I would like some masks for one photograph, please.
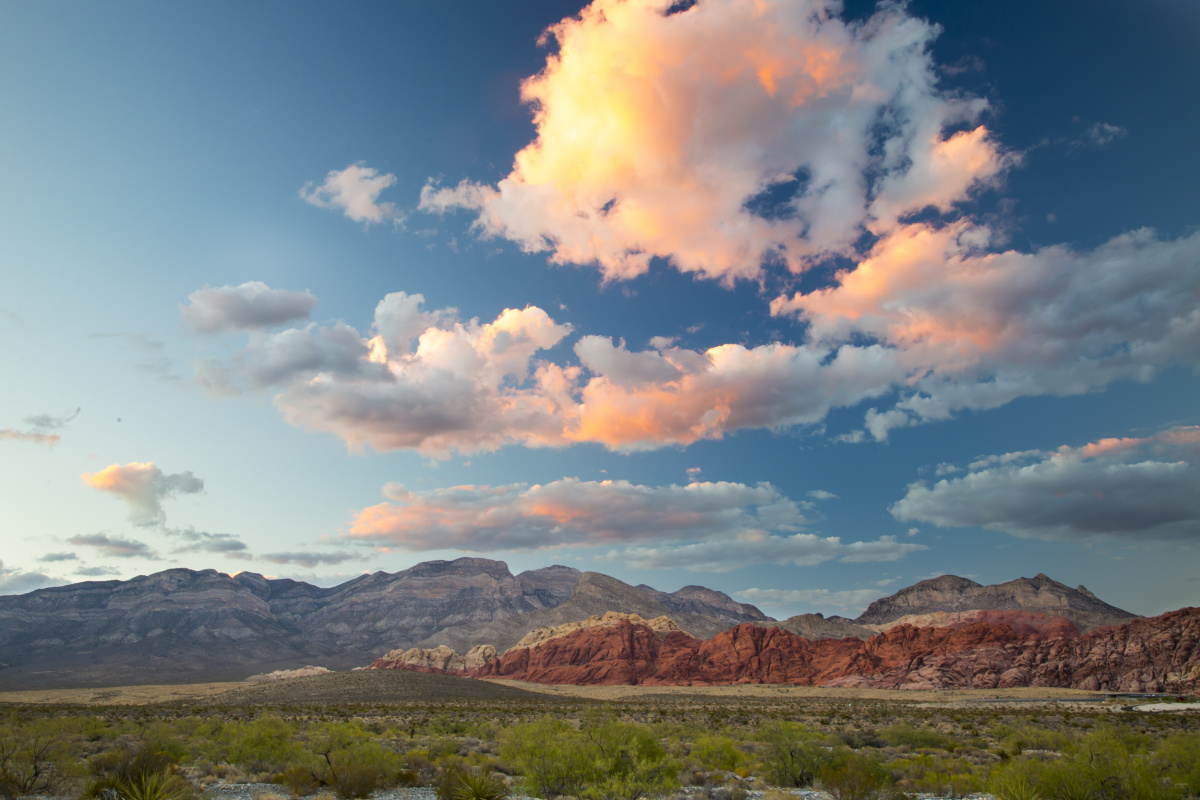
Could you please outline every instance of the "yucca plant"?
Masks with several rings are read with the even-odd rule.
[[[1032,783],[1023,774],[1009,777],[999,782],[993,791],[997,800],[1044,800]]]
[[[105,776],[92,781],[85,786],[82,794],[85,800],[185,800],[190,794],[187,786],[179,776],[172,771],[164,770],[145,772],[130,776]]]
[[[482,770],[471,770],[458,773],[455,785],[451,792],[452,800],[505,800],[508,796],[508,788],[505,783],[494,775],[487,773]]]

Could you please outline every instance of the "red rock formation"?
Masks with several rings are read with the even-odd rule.
[[[851,638],[811,641],[781,629],[742,624],[707,640],[697,640],[681,632],[658,633],[645,626],[622,622],[614,626],[583,629],[530,648],[514,649],[469,674],[475,677],[501,677],[535,682],[585,685],[610,684],[688,685],[754,683],[918,689],[1040,686],[1125,691],[1163,691],[1195,694],[1200,688],[1200,609],[1189,608],[1158,617],[1102,628],[1082,636],[1070,622],[1027,624],[1017,617],[1006,622],[1003,614],[986,621],[939,628],[900,625],[865,641]]]

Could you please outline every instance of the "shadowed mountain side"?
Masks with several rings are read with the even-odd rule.
[[[1073,589],[1040,573],[1032,579],[1022,578],[996,585],[984,586],[965,578],[948,575],[920,582],[874,602],[854,622],[860,625],[884,627],[914,615],[985,610],[1017,610],[1038,612],[1066,619],[1085,631],[1103,626],[1127,622],[1138,617],[1100,600],[1083,586]]]
[[[1064,620],[1038,629],[1019,630],[1007,624],[980,622],[945,628],[917,628],[903,624],[865,640],[851,638],[810,641],[780,628],[743,624],[704,641],[676,631],[662,633],[627,621],[584,629],[545,642],[536,647],[515,649],[469,673],[476,677],[492,677],[553,684],[597,684],[696,685],[758,683],[907,689],[1053,687],[1122,691],[1162,691],[1196,693],[1200,688],[1200,609],[1189,608],[1156,617],[1103,628],[1084,635]]]
[[[652,616],[689,609],[683,616],[697,630],[709,635],[739,622],[766,619],[759,610],[709,590],[668,593],[633,587],[603,575],[554,566],[512,575],[504,563],[480,558],[426,562],[395,574],[376,572],[328,589],[244,572],[234,577],[212,570],[174,569],[125,581],[87,582],[0,598],[0,689],[191,681],[237,680],[258,673],[317,664],[339,670],[366,663],[396,647],[456,645],[464,651],[479,641],[510,647],[530,630],[559,619],[577,619],[616,608]],[[709,607],[714,610],[711,620],[693,610]],[[561,615],[548,613],[567,604]]]
[[[632,586],[600,573],[588,572],[581,574],[572,595],[554,608],[535,610],[519,616],[508,617],[479,625],[449,627],[418,643],[422,648],[445,644],[460,654],[481,643],[493,644],[500,652],[513,646],[532,630],[543,627],[554,627],[615,611],[637,614],[646,619],[668,615],[684,629],[700,637],[709,637],[744,621],[771,621],[755,607],[734,602],[727,595],[698,587],[686,587],[675,593],[666,593],[643,586]]]

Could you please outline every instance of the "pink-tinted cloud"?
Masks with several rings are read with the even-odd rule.
[[[378,198],[381,193],[396,183],[396,176],[381,173],[359,161],[343,169],[330,171],[322,184],[305,183],[298,195],[305,201],[318,207],[342,211],[347,218],[367,225],[388,220],[399,223],[403,217],[391,202],[379,203]]]
[[[188,295],[189,305],[179,307],[183,321],[188,328],[197,333],[208,334],[264,329],[307,318],[317,303],[312,293],[274,289],[261,282],[253,281],[236,286],[206,287]]]
[[[885,438],[891,428],[947,417],[960,409],[990,409],[1022,396],[1076,394],[1101,388],[1118,379],[1150,379],[1162,365],[1200,361],[1200,234],[1164,242],[1147,229],[1120,236],[1092,251],[1080,253],[1059,245],[1030,253],[988,251],[992,231],[965,220],[941,227],[911,224],[883,238],[857,267],[838,276],[835,286],[772,302],[773,314],[794,314],[809,323],[808,340],[828,346],[874,338],[903,363],[910,377],[895,408],[868,414],[867,427],[878,438]]]
[[[1028,451],[985,457],[971,464],[963,476],[909,486],[906,496],[890,508],[899,520],[928,522],[943,527],[982,527],[1031,538],[1076,540],[1097,539],[1140,541],[1200,541],[1200,427],[1188,426],[1147,437],[1105,439],[1078,447],[1063,446],[1051,451]]]
[[[413,551],[452,549],[477,552],[575,547],[617,546],[602,557],[639,567],[664,566],[709,572],[724,572],[763,562],[811,565],[831,560],[858,561],[895,560],[924,546],[898,543],[886,536],[873,542],[844,543],[836,537],[823,537],[801,530],[810,523],[804,514],[805,503],[794,502],[769,484],[748,485],[736,483],[694,481],[685,486],[645,486],[623,481],[584,481],[568,478],[540,485],[460,486],[416,493],[397,485],[387,485],[384,492],[391,500],[359,511],[346,538]]]
[[[153,463],[132,462],[124,465],[112,464],[97,472],[85,473],[81,476],[84,483],[92,488],[112,494],[127,503],[130,509],[130,521],[135,525],[145,527],[163,525],[166,519],[161,501],[181,494],[196,493],[203,490],[204,482],[189,471],[167,474]]]
[[[888,4],[863,25],[847,25],[835,16],[841,5],[831,0],[706,0],[681,13],[665,14],[673,0],[595,0],[579,14],[548,28],[545,39],[558,45],[541,72],[522,83],[522,98],[532,107],[538,137],[516,155],[511,173],[494,187],[465,181],[447,188],[430,181],[421,193],[420,208],[436,213],[462,207],[477,213],[476,228],[482,235],[507,237],[529,252],[547,251],[556,263],[596,264],[608,279],[630,278],[646,271],[651,256],[666,258],[679,270],[725,280],[756,276],[764,262],[781,262],[799,272],[812,257],[848,253],[864,230],[889,231],[903,214],[931,206],[945,211],[1000,175],[1011,162],[979,122],[987,103],[941,93],[928,49],[937,28]],[[758,209],[758,200],[771,188],[792,196],[769,209]]]
[[[56,434],[49,434],[37,431],[23,431],[11,428],[0,429],[0,441],[13,441],[26,442],[45,445],[53,447],[60,443],[61,437]]]
[[[584,336],[574,346],[579,365],[553,363],[543,357],[572,331],[537,307],[504,310],[493,322],[459,321],[452,310],[424,311],[422,296],[394,293],[377,307],[373,334],[360,334],[344,324],[252,335],[246,349],[223,362],[202,362],[197,378],[210,387],[278,389],[275,401],[290,424],[340,435],[351,448],[414,449],[432,455],[495,449],[507,444],[555,448],[588,441],[624,451],[690,443],[747,428],[774,428],[820,422],[832,407],[851,405],[887,392],[907,375],[895,355],[878,346],[722,345],[702,352],[677,347],[661,338],[656,349],[633,351],[604,337]]]

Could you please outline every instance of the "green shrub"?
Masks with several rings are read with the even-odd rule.
[[[705,771],[720,770],[730,772],[736,769],[742,760],[742,754],[737,748],[734,742],[730,737],[721,735],[705,735],[696,739],[691,748],[690,757]]]
[[[582,735],[567,723],[547,716],[537,721],[512,726],[501,734],[499,749],[501,758],[524,776],[527,789],[538,797],[579,796],[585,786],[594,776],[595,766],[586,750]]]
[[[918,728],[908,724],[898,724],[886,728],[882,733],[882,738],[890,745],[896,747],[906,746],[912,749],[933,749],[951,751],[955,749],[956,744],[952,738],[930,727],[924,727]]]
[[[435,785],[435,790],[438,800],[503,800],[508,797],[508,788],[504,782],[489,772],[482,769],[468,769],[459,762],[447,766],[441,773]]]
[[[59,786],[64,772],[66,757],[64,737],[61,725],[45,721],[21,724],[10,720],[0,731],[0,797],[8,799],[26,795],[49,793]]]
[[[776,785],[786,787],[806,787],[812,784],[821,766],[825,754],[821,742],[821,737],[802,725],[793,723],[776,723],[765,730],[762,735],[766,748],[762,758],[767,779]]]

